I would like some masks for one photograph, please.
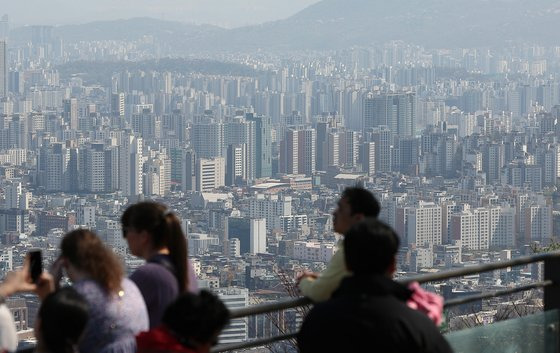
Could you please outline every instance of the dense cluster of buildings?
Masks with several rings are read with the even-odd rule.
[[[529,251],[532,245],[552,243],[560,233],[560,212],[558,182],[560,175],[560,80],[557,72],[560,50],[527,44],[505,49],[430,50],[400,42],[290,60],[263,55],[231,57],[227,59],[254,68],[254,74],[243,76],[132,70],[115,71],[106,84],[85,80],[79,74],[63,77],[53,65],[86,57],[95,61],[137,50],[134,42],[64,43],[52,35],[50,27],[36,26],[25,45],[0,37],[0,274],[19,266],[28,247],[41,247],[47,263],[55,258],[62,234],[77,227],[93,228],[124,259],[130,271],[141,263],[130,255],[118,219],[129,203],[148,198],[168,204],[182,220],[193,262],[202,287],[213,288],[232,308],[284,298],[297,271],[322,270],[337,250],[331,215],[342,188],[359,184],[373,191],[382,205],[381,218],[395,228],[403,241],[399,256],[400,276],[516,257]],[[447,298],[528,281],[540,275],[540,267],[527,267],[462,279],[432,287]],[[271,317],[236,319],[223,337],[226,343],[261,337],[295,326],[302,316],[296,311],[286,311]],[[34,299],[25,297],[30,313],[37,308]],[[479,312],[498,312],[498,308],[480,305]],[[139,58],[157,57],[145,47]],[[19,301],[14,310],[27,307]],[[93,47],[97,54],[88,57]]]

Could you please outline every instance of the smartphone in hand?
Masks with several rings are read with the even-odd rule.
[[[29,257],[30,263],[29,270],[31,279],[33,283],[37,283],[38,280],[40,276],[43,271],[42,260],[42,254],[40,250],[29,251]]]

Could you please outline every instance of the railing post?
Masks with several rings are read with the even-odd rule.
[[[547,258],[544,262],[544,280],[549,280],[554,281],[552,285],[544,287],[544,311],[560,309],[560,257],[554,257],[552,258]]]
[[[554,284],[544,287],[544,311],[555,310],[560,311],[560,257],[552,257],[544,260],[544,274],[545,280],[551,280]],[[555,352],[560,352],[560,334],[559,323],[558,322],[548,325],[545,329],[545,335],[554,335],[555,339],[545,341],[549,342],[555,342]]]

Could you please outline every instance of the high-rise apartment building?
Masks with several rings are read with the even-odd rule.
[[[144,171],[145,169],[143,186],[145,195],[150,195],[165,196],[170,192],[171,180],[171,161],[166,155],[159,153],[154,157],[149,159],[144,165]]]
[[[25,191],[22,187],[22,182],[17,181],[10,184],[5,187],[5,209],[11,209],[15,208],[23,210],[27,210],[29,208],[29,204],[31,197],[31,193]]]
[[[417,205],[397,208],[396,213],[396,231],[403,237],[403,241],[409,245],[414,243],[416,246],[435,245],[442,244],[442,207],[432,202],[426,202],[420,201]]]
[[[340,164],[347,167],[351,168],[356,166],[358,162],[359,152],[359,133],[356,131],[345,131],[342,135],[342,140],[340,146]]]
[[[225,160],[222,156],[209,159],[203,158],[198,159],[196,163],[196,172],[195,176],[196,180],[196,190],[203,192],[211,192],[218,187],[225,186]]]
[[[6,41],[0,39],[0,98],[6,96],[8,92],[8,72],[7,51],[7,45]]]
[[[68,191],[70,186],[69,179],[69,171],[70,151],[63,143],[52,143],[41,148],[39,152],[37,172],[37,182],[39,187],[43,187],[47,192],[64,191]]]
[[[279,170],[281,173],[292,174],[299,174],[298,152],[299,154],[299,135],[297,130],[291,128],[286,130],[283,141],[281,141],[280,146],[280,153]]]
[[[364,132],[368,129],[380,126],[387,126],[392,133],[404,137],[413,136],[415,132],[416,108],[416,97],[415,93],[382,93],[377,95],[371,94],[364,98],[363,125]]]
[[[329,122],[318,122],[316,125],[316,169],[320,171],[325,171],[328,164],[327,155],[327,137],[329,130]]]
[[[216,288],[214,291],[229,309],[235,309],[247,307],[249,304],[249,293],[247,288],[228,287],[226,288]],[[245,342],[248,338],[248,317],[244,317],[231,320],[230,324],[220,333],[219,341],[224,344]]]
[[[0,41],[7,41],[9,34],[9,18],[7,14],[4,14],[0,19]]]
[[[461,246],[473,250],[487,250],[491,247],[511,248],[515,246],[515,209],[508,206],[496,206],[492,207],[485,207],[473,209],[467,209],[450,216],[450,233],[452,241],[460,240]]]
[[[249,252],[252,254],[259,254],[266,253],[267,249],[266,237],[267,233],[266,226],[266,218],[262,218],[258,219],[250,219],[250,248]]]
[[[257,178],[272,177],[272,146],[271,123],[271,118],[268,116],[257,116],[248,113],[245,120],[254,122],[255,125],[254,129],[256,137],[255,138],[255,145],[254,152],[256,161],[255,162],[255,177]]]
[[[70,127],[70,129],[74,130],[78,129],[78,102],[76,98],[71,98],[63,100],[64,114],[63,116],[65,121]]]
[[[226,163],[226,167],[225,184],[228,186],[241,184],[243,180],[247,180],[247,151],[246,144],[239,145],[229,145],[227,152]]]
[[[281,229],[281,216],[292,216],[292,206],[291,204],[292,200],[291,196],[268,195],[258,194],[256,196],[250,199],[249,212],[249,218],[265,218],[267,230],[276,229]]]
[[[488,144],[484,146],[482,158],[483,170],[486,174],[486,179],[488,184],[491,184],[500,180],[501,170],[505,163],[505,150],[503,144],[492,143],[494,144]]]
[[[245,162],[246,174],[246,180],[254,180],[256,175],[256,168],[257,156],[256,152],[257,146],[255,125],[256,125],[254,121],[247,120],[243,117],[239,116],[229,122],[223,123],[223,145],[221,149],[223,152],[227,151],[228,147],[232,145],[236,145],[245,144],[246,154]]]
[[[128,132],[123,138],[119,147],[119,186],[124,195],[128,196],[132,196],[141,194],[143,190],[143,180],[142,176],[143,168],[143,141],[141,137],[137,137]]]
[[[224,152],[223,150],[224,144],[224,125],[220,122],[216,122],[212,119],[208,119],[201,122],[197,122],[193,124],[191,134],[191,145],[199,158],[205,158],[222,157]]]
[[[298,167],[299,173],[304,174],[310,176],[315,173],[316,163],[316,133],[315,129],[307,128],[298,131]]]
[[[105,191],[105,179],[106,175],[105,170],[105,155],[104,145],[100,143],[95,143],[88,146],[86,146],[82,149],[83,158],[81,159],[84,163],[83,168],[80,168],[84,176],[84,184],[85,191],[95,193]]]
[[[192,191],[196,189],[196,181],[195,177],[196,165],[196,155],[193,149],[189,149],[184,151],[182,157],[183,162],[182,165],[181,186],[181,190],[186,191]]]
[[[125,97],[124,93],[120,92],[122,93],[113,93],[111,96],[111,112],[112,116],[119,117],[124,117],[125,113]]]
[[[290,127],[285,131],[284,138],[280,145],[280,163],[279,168],[281,173],[292,174],[301,174],[312,175],[315,173],[316,163],[315,159],[316,155],[316,130],[311,128],[297,127]]]
[[[362,172],[367,173],[368,176],[373,176],[376,170],[375,159],[375,142],[365,142],[361,145],[360,158],[362,168]]]
[[[385,126],[381,126],[372,130],[374,131],[371,134],[372,140],[375,144],[375,164],[376,172],[392,172],[392,139],[393,133]]]
[[[340,166],[340,156],[341,132],[337,131],[332,131],[327,134],[327,142],[326,146],[327,152],[327,167],[332,166]]]

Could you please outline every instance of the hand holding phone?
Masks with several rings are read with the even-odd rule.
[[[33,283],[37,283],[43,271],[42,260],[42,254],[40,250],[29,251],[29,273],[31,280]]]

